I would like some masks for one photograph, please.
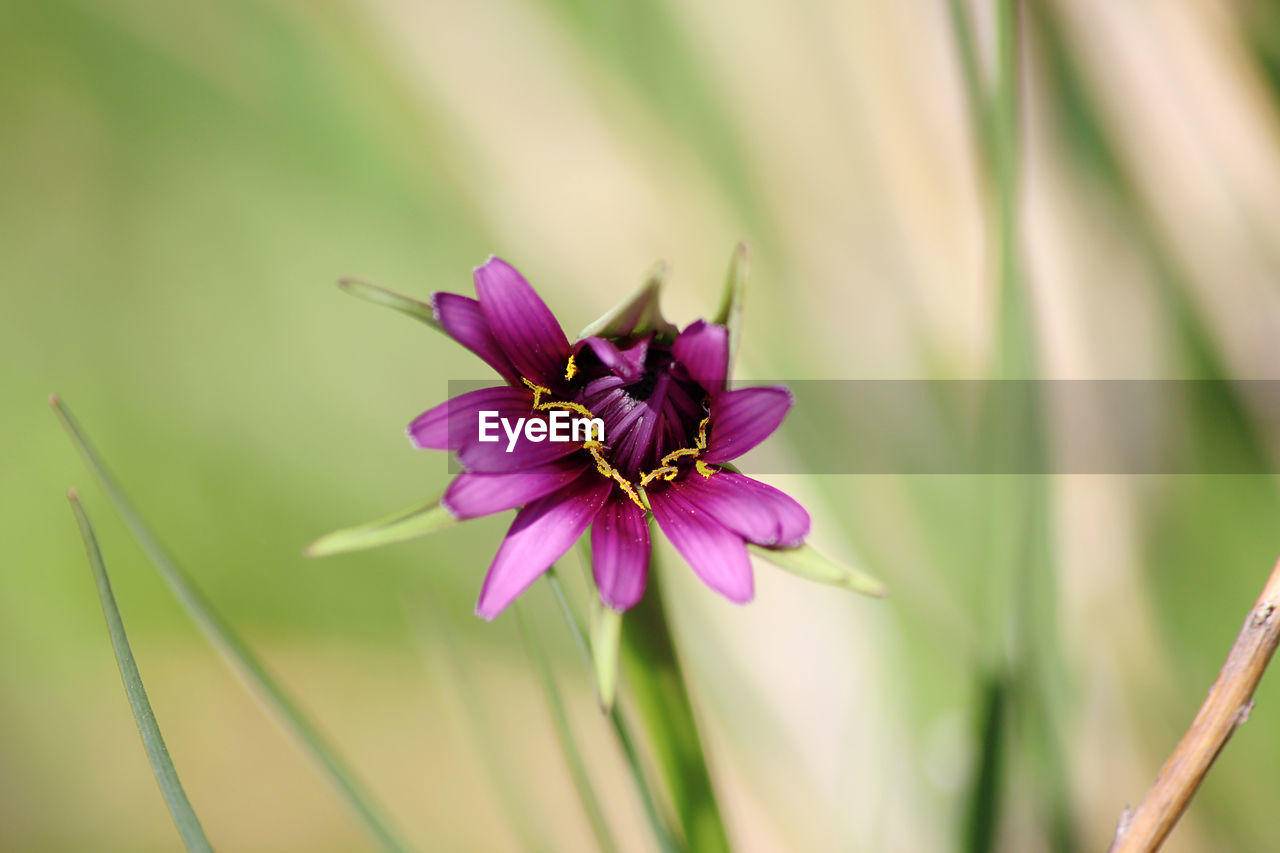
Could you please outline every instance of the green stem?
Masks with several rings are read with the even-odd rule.
[[[545,694],[559,741],[585,812],[600,849],[609,853],[617,849],[587,773],[585,765],[569,724],[564,704],[544,649],[528,625],[518,600],[515,607],[517,622]]]
[[[608,715],[659,847],[666,853],[676,853],[681,850],[661,816],[657,800],[644,773],[630,728],[620,709],[615,705]],[[585,628],[574,611],[560,582],[554,566],[545,574],[589,673],[594,677],[594,663]]]
[[[648,588],[640,603],[629,612],[623,626],[622,660],[629,692],[636,702],[688,844],[694,851],[728,851],[729,843],[717,803],[692,706],[668,621],[656,561],[651,559]]]

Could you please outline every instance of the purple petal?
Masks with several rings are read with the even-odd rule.
[[[650,542],[645,512],[618,491],[601,508],[593,524],[591,541],[594,578],[603,604],[619,612],[625,612],[641,600],[646,586],[650,552]]]
[[[643,339],[624,350],[620,350],[613,342],[599,337],[588,337],[574,344],[575,352],[580,352],[583,347],[589,347],[603,365],[613,373],[628,382],[636,381],[643,371],[648,348],[648,339]]]
[[[457,457],[464,470],[475,473],[511,473],[546,465],[582,449],[582,442],[552,441],[547,437],[540,441],[532,441],[527,438],[520,419],[531,419],[549,423],[549,413],[545,411],[532,411],[526,398],[523,410],[510,413],[500,413],[498,418],[506,418],[506,426],[500,422],[487,432],[491,438],[496,435],[497,441],[479,442],[478,419],[472,420],[471,430],[459,448]],[[514,444],[510,442],[506,427],[519,428]]]
[[[406,431],[412,443],[421,449],[457,450],[478,437],[479,415],[480,410],[499,411],[503,417],[524,417],[531,411],[530,394],[526,389],[498,386],[465,393],[434,407],[413,420]]]
[[[795,547],[801,543],[810,531],[810,519],[808,513],[798,502],[778,489],[735,472],[721,470],[708,478],[692,472],[668,488],[680,494],[690,504],[704,510],[716,520],[749,541],[764,546]]]
[[[708,392],[714,394],[724,390],[727,375],[728,355],[728,335],[726,327],[697,320],[680,333],[672,345],[672,352],[676,360],[684,366],[692,379]]]
[[[752,569],[742,537],[711,517],[706,511],[694,506],[675,489],[650,492],[649,497],[654,516],[666,536],[700,578],[710,587],[735,603],[749,602],[754,596]]]
[[[516,385],[521,384],[519,375],[499,345],[492,332],[477,300],[457,294],[439,292],[432,295],[432,306],[435,317],[447,334],[477,355],[506,379]]]
[[[577,459],[567,459],[534,469],[502,474],[462,473],[453,480],[440,502],[448,512],[458,519],[471,519],[522,506],[562,488],[583,474],[587,469],[587,462]]]
[[[532,502],[518,513],[495,557],[486,577],[477,606],[477,615],[491,621],[517,597],[556,560],[566,552],[591,523],[610,492],[613,483],[601,477],[587,476],[552,494]]]
[[[705,461],[713,463],[727,462],[744,454],[766,439],[779,426],[793,402],[790,391],[782,387],[751,387],[726,392],[713,398],[709,426],[708,450],[702,455]]]
[[[569,342],[553,314],[518,271],[501,259],[494,257],[475,270],[475,282],[481,310],[498,344],[517,372],[522,376],[542,385],[554,388],[562,388],[570,351]]]

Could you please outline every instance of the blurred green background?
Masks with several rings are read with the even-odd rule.
[[[356,851],[368,845],[359,827],[194,629],[112,513],[44,403],[55,390],[70,404],[150,521],[214,601],[321,723],[412,840],[428,849],[586,849],[592,842],[512,618],[484,625],[470,611],[506,518],[487,519],[387,550],[308,563],[299,549],[319,534],[436,495],[448,480],[443,457],[409,449],[402,426],[445,395],[446,380],[485,376],[479,361],[426,328],[341,295],[332,282],[352,274],[421,296],[440,289],[470,292],[470,269],[494,252],[521,267],[572,333],[614,304],[659,257],[673,264],[665,312],[681,324],[713,308],[733,243],[745,237],[755,253],[740,373],[751,379],[987,377],[998,337],[991,193],[965,88],[955,15],[974,21],[978,77],[991,76],[991,9],[984,2],[616,3],[569,0],[311,2],[10,0],[0,7],[0,349],[0,850],[172,850],[178,845],[129,714],[64,490],[78,484],[95,519],[143,675],[184,783],[214,845],[226,850]],[[971,849],[985,704],[1003,707],[992,847],[1021,851],[1105,848],[1122,805],[1137,802],[1195,710],[1280,548],[1280,500],[1270,477],[1059,476],[1010,516],[985,478],[823,475],[820,446],[793,449],[814,475],[770,478],[812,509],[818,546],[879,573],[894,591],[886,602],[858,599],[758,566],[756,603],[740,610],[716,598],[667,555],[677,631],[733,842],[744,851]],[[1268,2],[1031,2],[1023,6],[1021,252],[1036,374],[1054,378],[1275,378],[1280,339],[1280,7]],[[1167,849],[1272,851],[1280,786],[1280,679],[1273,675]],[[548,591],[537,584],[526,600],[553,657],[605,808],[628,849],[649,849],[639,804]],[[1205,457],[1272,458],[1275,448],[1249,401],[1225,390],[1188,414]],[[835,410],[793,414],[828,425],[830,442],[858,440],[853,419]],[[988,558],[1006,542],[1031,542],[994,572]]]

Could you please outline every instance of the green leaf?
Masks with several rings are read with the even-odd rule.
[[[371,522],[332,532],[321,537],[306,547],[303,552],[307,557],[320,557],[367,549],[408,540],[429,534],[453,525],[457,520],[437,500],[426,504],[410,508]]]
[[[731,375],[740,342],[744,292],[749,269],[750,254],[748,245],[741,241],[734,249],[720,305],[713,319],[714,323],[725,326],[728,331],[729,345],[729,375]]]
[[[517,622],[547,700],[558,739],[576,789],[596,839],[598,847],[603,851],[613,851],[617,848],[592,785],[566,713],[563,700],[559,691],[546,653],[534,632],[529,628],[518,600],[515,606]]]
[[[344,278],[339,280],[338,285],[342,290],[365,301],[394,309],[430,326],[438,331],[444,332],[443,328],[435,316],[434,310],[431,304],[399,293],[385,287],[353,278]]]
[[[729,851],[728,839],[720,813],[692,707],[666,615],[659,582],[657,560],[651,558],[648,588],[640,603],[628,612],[623,628],[622,655],[628,695],[634,698],[689,850],[701,852]]]
[[[73,489],[68,495],[84,542],[127,697],[153,771],[178,831],[188,851],[213,851],[182,786],[161,733],[138,670],[115,599],[92,525],[76,493]]]
[[[593,621],[591,641],[593,667],[601,710],[608,714],[613,708],[615,703],[619,662],[619,646],[623,615],[605,606],[600,606]]]
[[[748,543],[748,549],[752,553],[779,567],[810,580],[843,588],[869,596],[882,597],[887,594],[887,589],[881,581],[861,570],[834,562],[806,544],[793,548],[769,548]]]
[[[594,336],[614,338],[653,332],[661,336],[675,334],[677,328],[663,318],[660,308],[660,291],[668,271],[665,263],[659,262],[653,267],[640,287],[616,306],[581,331],[579,339]]]
[[[126,497],[89,443],[69,411],[56,396],[49,400],[56,413],[117,511],[157,570],[196,624],[274,714],[282,726],[315,762],[382,849],[399,852],[407,849],[390,827],[361,784],[291,697],[278,683],[247,645],[217,613],[185,572],[161,545]]]

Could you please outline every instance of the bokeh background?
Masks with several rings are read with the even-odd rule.
[[[740,374],[763,379],[976,378],[990,375],[997,321],[993,206],[957,41],[956,10],[974,21],[978,75],[992,75],[992,11],[985,3],[555,1],[10,0],[0,7],[0,424],[0,849],[169,851],[178,845],[126,705],[64,489],[78,484],[96,521],[139,663],[178,769],[213,843],[223,850],[353,851],[369,843],[317,774],[202,639],[112,513],[44,402],[61,392],[162,538],[337,744],[411,839],[428,850],[587,849],[593,844],[514,620],[483,624],[470,611],[506,518],[488,519],[377,552],[306,562],[299,549],[316,535],[437,495],[448,479],[442,457],[410,450],[402,425],[444,396],[447,380],[484,377],[479,361],[421,325],[341,295],[333,281],[353,274],[420,296],[441,288],[470,293],[470,269],[494,252],[520,266],[572,333],[612,305],[660,258],[672,264],[665,313],[682,323],[713,309],[734,242],[754,247]],[[758,566],[756,603],[740,610],[714,597],[669,553],[663,564],[682,653],[733,841],[741,850],[937,850],[973,847],[972,808],[992,705],[1000,734],[994,847],[1015,851],[1105,849],[1122,805],[1138,800],[1196,708],[1280,548],[1280,500],[1272,477],[1054,476],[1016,518],[992,517],[984,478],[827,475],[819,445],[794,448],[806,474],[770,478],[810,506],[820,548],[883,576],[894,592],[885,602],[863,599]],[[1032,0],[1022,6],[1022,251],[1035,375],[1056,378],[1275,378],[1280,345],[1280,7],[1264,1]],[[1280,679],[1274,673],[1167,849],[1272,851],[1280,796]],[[631,850],[651,844],[634,791],[548,590],[536,584],[525,607],[551,654],[608,817]],[[1272,458],[1250,404],[1228,388],[1187,414],[1203,453]],[[1022,585],[988,566],[981,528],[1034,544],[1011,559]],[[847,411],[796,411],[834,443],[858,440]],[[587,594],[571,557],[565,568],[579,602]]]

